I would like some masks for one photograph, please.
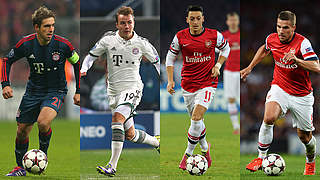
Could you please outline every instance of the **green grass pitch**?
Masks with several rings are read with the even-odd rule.
[[[115,177],[110,178],[104,175],[100,174],[96,170],[96,166],[101,165],[106,165],[111,155],[111,150],[84,150],[80,151],[81,159],[81,179],[85,180],[86,179],[137,179],[141,180],[148,179],[159,179],[159,154],[155,149],[151,148],[149,149],[123,149],[123,150],[118,163],[117,172]],[[109,141],[105,143],[110,143]]]
[[[160,173],[161,179],[236,179],[240,179],[240,169],[239,171],[240,157],[239,149],[240,147],[240,140],[239,135],[234,135],[231,122],[227,113],[206,113],[205,117],[204,117],[207,130],[207,141],[212,144],[211,153],[213,160],[213,164],[203,176],[191,176],[188,172],[180,170],[178,167],[180,161],[183,155],[187,145],[187,133],[190,123],[190,118],[187,113],[175,114],[167,114],[161,113],[161,145],[160,168]],[[198,144],[194,152],[196,154],[200,154],[200,148]]]
[[[55,119],[52,124],[52,128],[53,132],[48,153],[48,166],[44,174],[40,175],[33,175],[28,172],[26,177],[18,178],[19,179],[37,179],[41,180],[62,179],[80,179],[80,165],[79,167],[80,160],[80,140],[79,136],[80,132],[80,125],[79,120],[73,121],[68,121],[64,119]],[[1,144],[0,153],[0,179],[17,179],[14,177],[6,177],[5,175],[10,171],[16,166],[15,159],[14,150],[15,146],[16,126],[16,121],[0,121],[0,140]],[[31,132],[29,140],[29,149],[39,149],[38,128],[36,123]]]
[[[253,173],[245,169],[246,165],[252,160],[258,156],[256,155],[241,155],[240,170],[241,179],[248,180],[253,180],[257,179],[262,180],[287,180],[316,179],[320,179],[320,175],[317,175],[317,170],[315,176],[304,176],[303,174],[305,162],[305,156],[288,155],[284,154],[280,154],[283,158],[285,160],[286,166],[284,173],[278,176],[268,176],[263,173],[264,172],[260,170],[258,171]],[[317,160],[316,164],[320,162]]]

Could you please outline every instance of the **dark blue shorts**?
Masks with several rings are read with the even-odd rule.
[[[66,94],[66,93],[63,92],[59,93],[55,92],[43,93],[34,93],[26,92],[23,97],[20,104],[17,114],[16,119],[17,122],[22,123],[33,123],[37,121],[40,111],[43,107],[50,107],[56,111],[58,113],[61,108],[63,103],[64,103],[64,98]]]

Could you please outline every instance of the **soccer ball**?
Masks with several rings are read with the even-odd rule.
[[[263,171],[266,175],[275,176],[279,175],[284,172],[285,168],[285,162],[281,156],[277,154],[269,154],[263,159],[262,164],[262,169]]]
[[[198,176],[202,175],[207,171],[208,167],[208,163],[205,157],[201,155],[197,154],[198,155],[193,155],[188,158],[187,160],[187,164],[186,168],[188,172],[192,175],[198,175]]]
[[[47,156],[46,155],[43,151],[36,149],[32,149],[25,153],[25,154],[23,157],[22,161],[24,169],[30,173],[40,175],[46,168],[48,164]]]

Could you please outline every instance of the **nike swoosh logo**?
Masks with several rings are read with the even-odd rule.
[[[181,46],[185,47],[189,45],[190,44],[184,44]]]

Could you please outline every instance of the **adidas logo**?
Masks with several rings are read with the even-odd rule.
[[[116,48],[114,47],[112,48],[111,49],[111,50],[116,51]]]
[[[35,59],[34,55],[32,54],[27,58],[34,59]]]

